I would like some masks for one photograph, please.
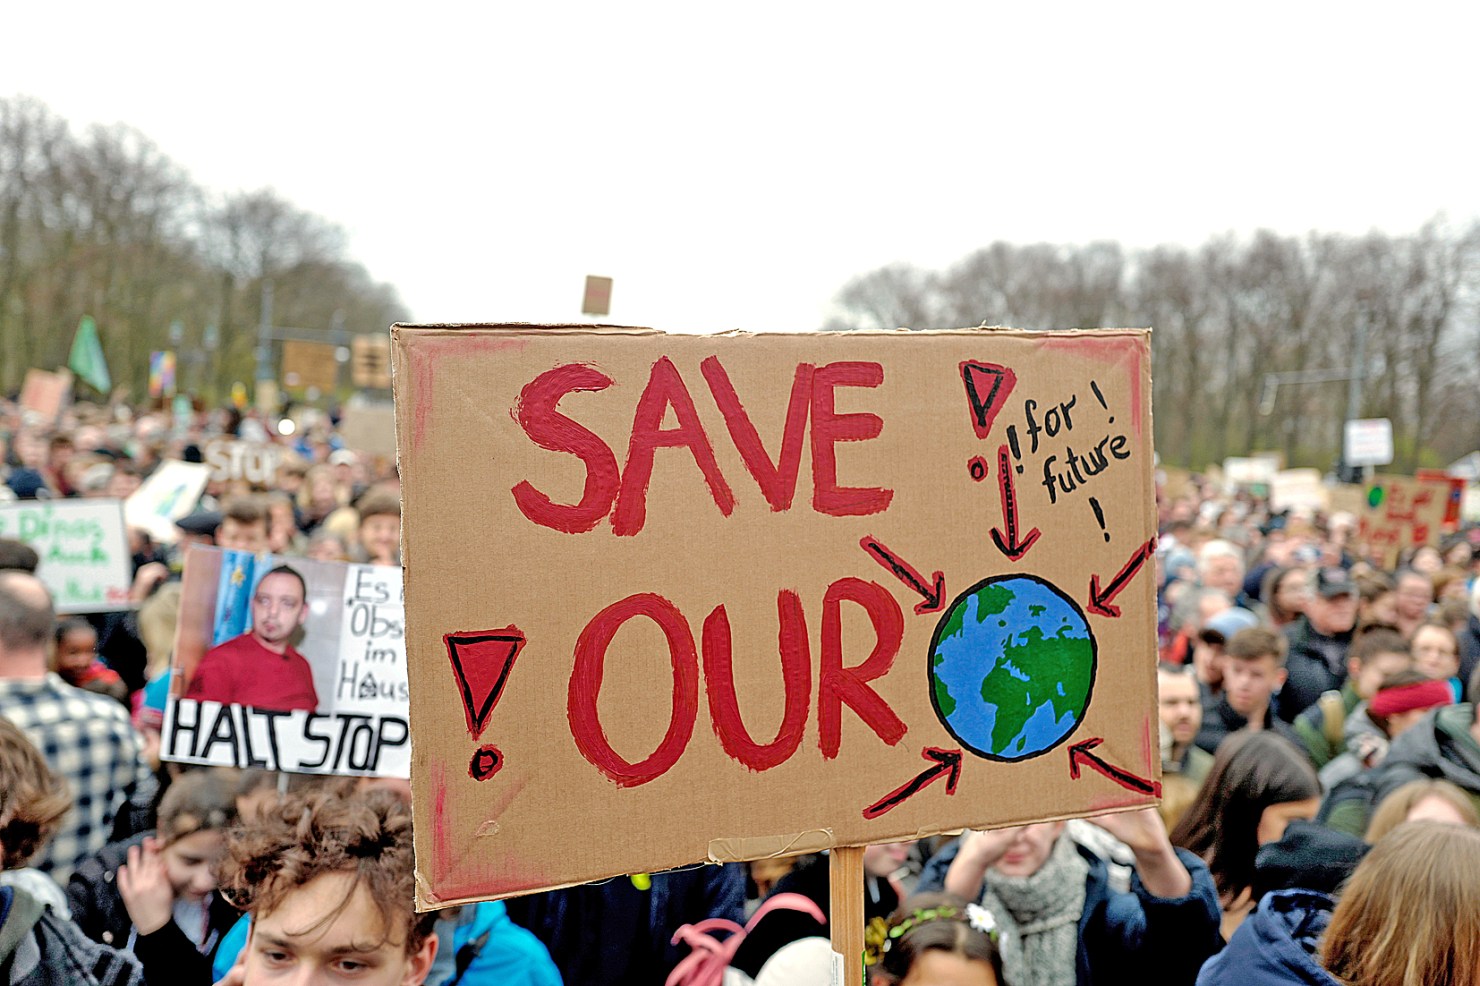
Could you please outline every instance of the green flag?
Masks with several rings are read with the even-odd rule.
[[[111,379],[95,323],[91,316],[84,315],[81,319],[70,352],[68,366],[77,376],[101,393],[106,394],[111,390]]]

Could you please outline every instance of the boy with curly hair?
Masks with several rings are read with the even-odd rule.
[[[410,811],[392,797],[340,798],[323,791],[292,797],[257,818],[250,828],[237,832],[228,848],[221,876],[221,890],[253,918],[248,943],[226,983],[248,986],[299,977],[314,981],[352,979],[359,986],[414,986],[424,981],[436,955],[435,914],[414,913],[414,877]]]

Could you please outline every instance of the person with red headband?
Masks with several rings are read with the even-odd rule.
[[[1329,791],[1351,778],[1382,763],[1393,740],[1420,722],[1428,711],[1454,702],[1453,693],[1447,682],[1434,680],[1414,669],[1404,669],[1384,677],[1370,699],[1360,707],[1351,722],[1363,724],[1368,728],[1348,736],[1348,748],[1318,771],[1323,789]]]

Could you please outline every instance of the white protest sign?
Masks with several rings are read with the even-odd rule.
[[[210,477],[211,469],[208,465],[168,459],[161,464],[125,502],[124,511],[128,525],[144,528],[157,542],[172,543],[179,537],[174,521],[192,513]]]
[[[23,501],[0,506],[0,536],[25,542],[37,552],[40,560],[37,574],[52,593],[58,613],[94,613],[128,609],[131,580],[131,557],[126,537],[121,502],[114,499]]]
[[[1345,422],[1343,459],[1348,466],[1384,465],[1392,463],[1394,454],[1392,424],[1388,418],[1375,419],[1353,419]]]
[[[283,456],[282,448],[274,444],[226,439],[217,439],[208,443],[204,451],[205,462],[211,469],[211,478],[218,482],[244,480],[256,486],[268,486],[275,481],[277,470]]]
[[[161,759],[192,763],[338,775],[409,776],[408,688],[404,655],[401,569],[396,567],[344,564],[194,547],[187,556],[175,653],[176,663],[162,740]]]

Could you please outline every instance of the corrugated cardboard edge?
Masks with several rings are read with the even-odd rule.
[[[736,329],[704,334],[672,333],[650,327],[589,323],[548,323],[500,322],[496,323],[396,323],[390,328],[393,335],[399,330],[410,330],[419,335],[451,334],[477,330],[494,330],[505,334],[562,335],[594,334],[692,337],[712,336],[719,338],[812,336],[826,338],[863,336],[868,337],[904,335],[957,335],[984,334],[1050,338],[1085,336],[1104,337],[1147,334],[1152,329],[1128,327],[1085,329],[1077,328],[1042,330],[1028,330],[1002,326],[975,326],[941,329],[862,329],[838,331],[799,330],[794,332],[778,331],[755,331]]]
[[[822,828],[782,836],[714,839],[708,843],[707,862],[714,863],[741,862],[819,852],[832,848],[837,844],[832,829]]]

